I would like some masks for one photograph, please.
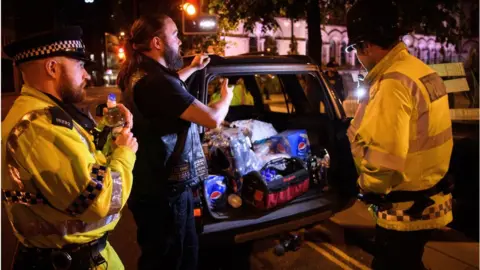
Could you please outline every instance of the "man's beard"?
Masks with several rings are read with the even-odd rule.
[[[166,46],[165,48],[164,57],[166,64],[168,68],[173,70],[177,70],[183,67],[183,59],[179,52],[174,50],[175,49],[169,46]]]
[[[86,82],[82,82],[82,84],[77,86],[74,86],[69,79],[64,75],[66,75],[64,72],[60,83],[60,91],[63,103],[68,104],[76,103],[84,101],[86,97],[85,86],[86,86]]]

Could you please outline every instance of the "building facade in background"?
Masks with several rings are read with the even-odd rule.
[[[224,37],[227,42],[225,50],[225,56],[229,56],[255,52],[270,52],[275,50],[279,55],[287,55],[290,49],[291,39],[292,33],[291,20],[286,18],[277,18],[279,28],[275,31],[269,31],[265,33],[261,32],[262,25],[257,23],[255,33],[245,33],[241,22],[236,31],[229,32]],[[478,38],[463,40],[460,49],[457,54],[456,45],[437,42],[435,36],[429,36],[414,34],[409,34],[403,37],[403,40],[408,47],[411,54],[419,58],[423,61],[428,64],[455,62],[466,62],[472,49],[479,47]],[[360,66],[353,52],[346,54],[345,49],[348,42],[347,30],[345,26],[333,25],[326,25],[322,27],[321,33],[323,42],[322,49],[322,64],[324,65],[333,57],[343,68],[354,68]],[[298,44],[298,54],[306,55],[307,41],[307,25],[305,20],[300,20],[294,23],[293,34]]]

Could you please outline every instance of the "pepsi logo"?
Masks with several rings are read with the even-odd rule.
[[[211,199],[215,199],[213,200],[218,199],[222,196],[222,193],[218,191],[215,191],[211,193],[210,198]]]
[[[305,150],[307,145],[306,144],[305,142],[300,142],[298,145],[298,150]]]

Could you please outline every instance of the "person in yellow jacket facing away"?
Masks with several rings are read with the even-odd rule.
[[[235,83],[234,85],[233,92],[233,97],[230,106],[250,105],[254,106],[254,101],[253,97],[246,87],[243,78],[238,78]],[[212,104],[217,102],[221,99],[221,95],[220,88],[218,88],[218,90],[212,94],[210,100],[209,104]],[[220,84],[223,82],[223,78],[219,78],[221,79],[219,80]]]
[[[132,186],[132,172],[138,145],[130,130],[133,124],[130,112],[123,105],[117,105],[128,122],[113,143],[113,152],[107,158],[94,143],[95,122],[72,104],[85,100],[85,85],[90,77],[83,65],[89,61],[81,38],[82,28],[71,26],[32,36],[7,45],[4,50],[15,62],[22,73],[24,81],[20,96],[16,100],[2,124],[2,197],[7,215],[19,242],[12,267],[14,269],[124,269],[123,264],[107,240],[107,234],[114,229],[120,218],[120,213],[126,202]]]
[[[361,199],[368,204],[377,224],[375,241],[376,253],[371,266],[375,269],[424,269],[422,258],[425,245],[434,230],[445,226],[452,221],[452,208],[451,185],[446,176],[449,166],[453,143],[451,125],[446,88],[437,73],[417,58],[409,54],[406,46],[399,40],[402,35],[397,6],[392,1],[378,0],[358,0],[347,12],[347,28],[349,40],[347,52],[354,51],[368,74],[363,82],[368,88],[368,95],[363,98],[347,132],[359,176],[358,183]]]

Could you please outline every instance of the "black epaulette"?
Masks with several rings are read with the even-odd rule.
[[[49,108],[49,111],[51,115],[53,125],[62,126],[71,129],[73,129],[73,118],[59,107],[54,106]]]

